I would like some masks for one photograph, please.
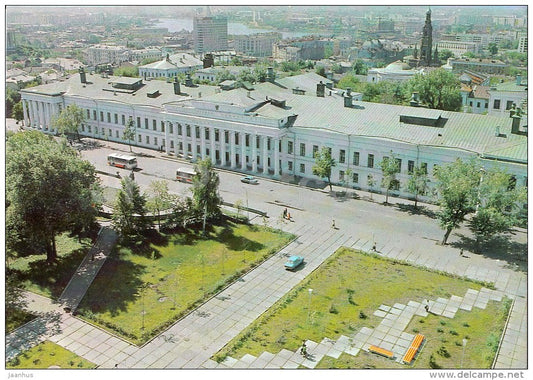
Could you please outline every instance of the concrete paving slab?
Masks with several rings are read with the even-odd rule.
[[[385,317],[387,314],[387,312],[381,310],[377,310],[372,314],[374,315],[381,318]]]

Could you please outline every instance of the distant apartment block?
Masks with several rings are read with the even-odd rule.
[[[448,64],[452,67],[452,71],[456,73],[463,72],[466,70],[472,71],[485,74],[504,74],[506,70],[509,66],[503,62],[498,60],[480,59],[450,59]]]
[[[282,34],[277,32],[273,32],[271,33],[264,33],[248,35],[236,35],[234,39],[234,45],[236,52],[242,53],[249,56],[258,57],[267,57],[272,56],[273,49],[272,45],[282,39]]]
[[[228,50],[228,28],[227,17],[223,16],[198,16],[194,18],[193,25],[193,33],[195,49],[195,53],[203,53]]]
[[[123,62],[127,62],[129,59],[129,51],[126,47],[122,46],[108,45],[93,45],[85,50],[85,59],[88,65],[92,66],[100,64],[119,64]]]
[[[452,41],[469,42],[478,44],[479,48],[484,49],[488,47],[489,43],[494,43],[498,44],[506,40],[510,41],[515,40],[515,36],[509,32],[501,32],[503,33],[486,34],[478,33],[444,34],[440,36],[441,41]]]
[[[274,59],[279,60],[291,61],[306,60],[319,60],[324,58],[325,48],[331,42],[327,39],[309,38],[300,38],[302,39],[284,40],[273,44],[273,50],[272,54]]]
[[[452,41],[441,41],[437,43],[437,47],[439,51],[449,50],[453,53],[455,57],[460,57],[468,52],[475,53],[479,53],[479,43],[474,42]]]
[[[163,54],[160,48],[152,47],[148,47],[144,49],[140,49],[130,50],[129,53],[129,60],[132,61],[136,61],[140,62],[146,59],[161,59],[163,55]]]
[[[528,39],[527,34],[523,34],[525,35],[520,35],[518,38],[518,52],[521,53],[527,53],[528,51]]]

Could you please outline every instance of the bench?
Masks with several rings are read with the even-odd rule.
[[[394,357],[394,353],[391,351],[378,347],[374,345],[372,345],[369,347],[369,351],[383,356],[388,358],[391,359]]]
[[[402,360],[405,363],[411,363],[411,362],[418,351],[424,339],[424,335],[420,334],[417,334],[413,340],[410,347],[407,351]]]

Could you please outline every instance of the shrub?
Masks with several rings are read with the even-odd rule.
[[[448,332],[452,335],[457,336],[458,334],[455,330],[451,330]]]
[[[449,352],[448,351],[445,346],[442,346],[438,349],[437,353],[441,356],[446,357],[444,358],[449,358],[450,356]]]
[[[330,307],[329,312],[333,314],[338,314],[339,312],[337,308],[336,308],[334,304],[333,303]]]
[[[426,322],[425,321],[424,319],[420,319],[418,322],[422,324]]]
[[[470,325],[466,322],[464,322],[463,325],[465,327],[470,327]]]
[[[360,311],[359,314],[359,318],[362,319],[367,319],[367,315],[362,311]]]
[[[438,323],[440,323],[440,325],[445,326],[446,325],[446,321],[442,320]]]
[[[442,333],[445,331],[441,328],[437,328],[437,332]]]
[[[441,366],[437,364],[436,360],[433,354],[432,353],[429,359],[429,364],[430,368],[435,369],[440,369],[441,367]]]

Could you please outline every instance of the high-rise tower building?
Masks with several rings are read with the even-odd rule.
[[[196,16],[193,22],[194,32],[193,30],[195,49],[195,53],[203,53],[228,50],[228,28],[227,17],[218,15],[216,16]]]
[[[423,28],[423,33],[421,42],[420,55],[420,64],[424,66],[429,66],[433,63],[432,60],[432,33],[431,14],[431,10],[429,9],[426,14],[425,24]]]

